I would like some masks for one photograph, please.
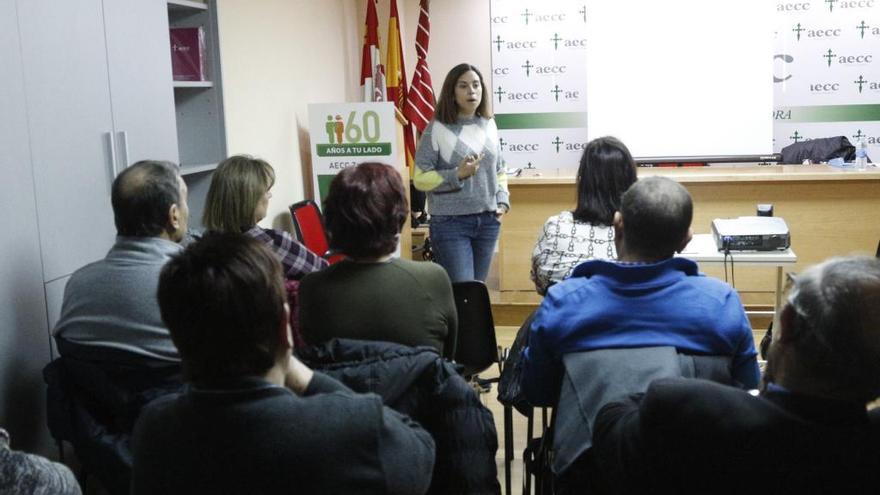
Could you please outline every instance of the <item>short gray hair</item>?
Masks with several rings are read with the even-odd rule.
[[[868,401],[880,396],[880,259],[862,256],[832,258],[807,270],[797,277],[788,300],[796,315],[789,331],[793,349],[797,352],[797,365],[828,384],[832,384],[851,398]]]

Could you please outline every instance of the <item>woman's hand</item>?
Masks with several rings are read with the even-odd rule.
[[[499,204],[496,209],[495,212],[495,216],[499,224],[502,220],[503,216],[504,215],[508,212],[508,208],[504,205],[503,204]]]
[[[479,155],[470,155],[465,157],[461,162],[457,170],[457,176],[459,180],[463,180],[472,176],[476,173],[479,168],[479,164],[483,157],[482,153]]]

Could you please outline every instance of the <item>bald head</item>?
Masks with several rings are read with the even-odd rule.
[[[690,229],[693,207],[690,195],[685,188],[673,180],[662,177],[648,177],[636,181],[622,196],[619,218],[616,222],[619,231],[618,236],[622,236],[622,248],[628,256],[644,261],[662,260],[673,256],[676,251],[682,249],[690,238]]]
[[[781,328],[775,332],[768,359],[768,377],[799,392],[847,400],[868,401],[880,396],[880,259],[869,257],[843,257],[830,259],[810,268],[796,278],[780,320]]]
[[[186,206],[182,183],[177,166],[170,162],[145,160],[133,164],[117,176],[113,183],[111,200],[114,212],[114,218],[118,236],[157,237],[165,233],[179,230],[181,221],[185,231],[185,220]],[[173,206],[176,213],[183,214],[178,220],[171,218]],[[178,225],[172,225],[176,221]]]

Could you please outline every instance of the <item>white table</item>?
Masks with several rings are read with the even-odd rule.
[[[774,312],[774,326],[778,325],[775,320],[781,304],[783,288],[783,267],[791,267],[797,263],[797,256],[790,248],[783,251],[774,251],[732,252],[727,257],[727,261],[737,265],[742,265],[776,267],[776,284]],[[684,257],[699,263],[706,263],[723,264],[725,260],[724,252],[719,252],[716,245],[712,234],[695,234],[689,244],[678,256]],[[751,311],[748,313],[766,315],[767,312]]]

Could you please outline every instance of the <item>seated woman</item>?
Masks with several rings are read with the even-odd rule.
[[[347,338],[393,342],[409,346],[427,345],[436,348],[442,355],[451,353],[454,349],[457,326],[457,314],[450,281],[441,265],[399,259],[393,256],[397,248],[401,229],[409,212],[404,188],[399,174],[392,167],[377,163],[365,163],[342,170],[332,181],[325,202],[325,219],[331,249],[341,251],[348,259],[305,277],[300,284],[300,328],[307,343],[316,344],[334,338]]]
[[[588,143],[581,158],[577,178],[577,205],[574,211],[564,211],[546,221],[533,251],[531,277],[539,294],[544,295],[549,286],[568,277],[575,266],[588,259],[617,259],[612,222],[615,211],[619,210],[621,195],[637,180],[636,165],[627,147],[615,137],[601,137]]]
[[[307,274],[326,267],[328,262],[299,243],[287,232],[263,228],[257,225],[267,214],[268,202],[272,195],[270,191],[275,182],[275,174],[273,168],[266,161],[243,155],[235,155],[221,162],[212,177],[212,181],[207,195],[203,223],[206,229],[210,231],[233,233],[243,233],[266,244],[280,261],[287,279],[298,280]]]

